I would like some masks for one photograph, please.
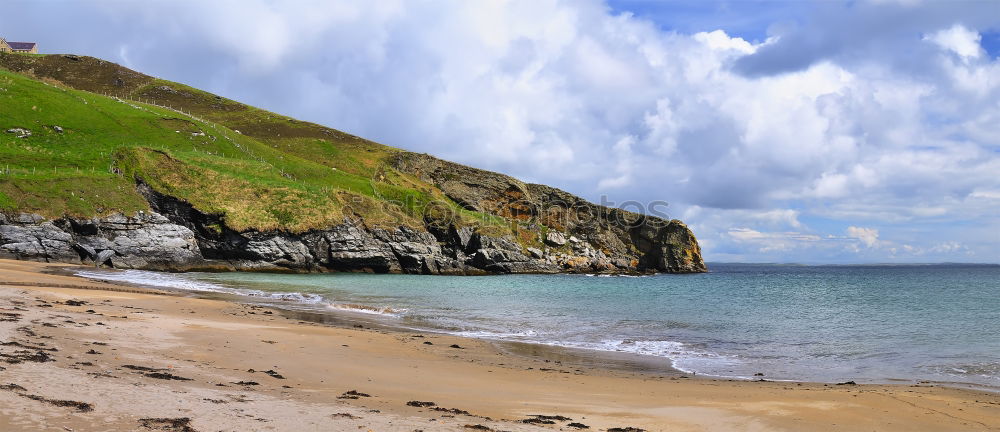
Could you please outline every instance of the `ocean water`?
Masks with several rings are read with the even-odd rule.
[[[81,271],[84,276],[193,291],[221,292],[283,307],[364,315],[391,325],[481,338],[507,340],[654,356],[680,370],[701,375],[753,379],[756,372],[775,380],[898,382],[929,381],[1000,388],[1000,266],[972,265],[833,266],[712,264],[708,274],[607,277],[584,275],[514,275],[471,277],[404,275],[340,274],[285,275],[245,273],[202,273],[170,274],[140,271]]]

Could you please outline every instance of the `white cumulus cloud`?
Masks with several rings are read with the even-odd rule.
[[[949,28],[937,31],[924,37],[924,39],[952,52],[965,59],[979,57],[984,53],[980,45],[981,36],[978,32],[970,30],[960,24],[956,24]]]
[[[857,239],[867,247],[872,248],[878,245],[879,241],[879,233],[877,229],[860,227],[849,226],[846,231],[848,237]]]

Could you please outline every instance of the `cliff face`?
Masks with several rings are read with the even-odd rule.
[[[0,215],[0,257],[34,260],[107,265],[115,267],[162,270],[352,271],[430,274],[542,273],[571,272],[629,273],[650,272],[688,273],[706,271],[696,239],[684,224],[676,220],[669,221],[595,205],[568,193],[544,185],[526,184],[504,175],[471,168],[419,154],[402,153],[391,162],[398,170],[424,178],[466,208],[502,217],[522,227],[521,232],[536,236],[541,247],[524,246],[511,236],[492,236],[475,227],[462,227],[450,222],[446,215],[427,216],[424,230],[401,226],[395,229],[369,227],[363,219],[346,219],[343,224],[301,233],[276,231],[232,230],[221,216],[203,213],[184,201],[159,193],[140,180],[136,188],[148,200],[151,210],[128,217],[120,215],[89,219],[69,218],[47,220],[37,215],[23,214],[12,217]]]
[[[472,227],[439,224],[439,219],[429,220],[424,230],[401,226],[395,229],[368,227],[363,220],[347,220],[342,224],[304,233],[244,231],[231,230],[218,216],[202,213],[186,202],[158,193],[140,181],[137,187],[149,200],[152,210],[127,217],[120,215],[89,219],[67,218],[47,220],[37,215],[22,214],[14,217],[0,215],[0,257],[42,261],[105,265],[112,267],[175,271],[206,270],[287,271],[297,272],[324,271],[468,275],[498,273],[554,273],[563,272],[618,273],[660,272],[681,273],[706,271],[698,245],[691,231],[681,222],[657,220],[599,206],[547,186],[523,184],[503,175],[476,170],[464,186],[444,185],[470,205],[491,206],[499,204],[523,217],[551,207],[550,223],[555,224],[554,213],[565,217],[564,230],[538,231],[545,248],[525,247],[509,236],[493,237]],[[520,200],[509,200],[505,194],[493,195],[494,190],[471,186],[481,179],[518,187]],[[470,169],[418,155],[419,159],[448,168]],[[584,221],[584,214],[598,216]]]
[[[540,260],[557,264],[560,268],[584,271],[637,272],[651,271],[677,273],[704,272],[706,268],[696,239],[691,231],[680,220],[667,220],[597,205],[558,189],[543,185],[524,183],[509,176],[469,167],[417,153],[400,153],[391,161],[394,168],[416,176],[442,190],[446,196],[470,210],[497,215],[517,222],[526,232],[535,233],[544,245],[544,249],[533,248],[530,252]]]
[[[561,190],[385,146],[326,127],[285,117],[173,82],[157,79],[99,59],[67,55],[31,56],[0,54],[0,78],[4,107],[0,128],[6,143],[0,150],[0,257],[107,265],[115,267],[165,270],[354,271],[443,274],[590,272],[594,273],[701,272],[706,270],[696,238],[683,223],[596,205]]]

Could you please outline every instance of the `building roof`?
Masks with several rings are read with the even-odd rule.
[[[32,42],[7,42],[7,45],[13,50],[30,50],[35,47],[36,43]]]

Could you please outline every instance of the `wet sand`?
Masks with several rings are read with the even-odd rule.
[[[338,319],[332,326],[303,319],[308,317],[258,306],[96,282],[51,272],[61,265],[0,260],[0,431],[130,431],[134,430],[213,431],[476,431],[602,430],[697,431],[961,431],[1000,430],[1000,394],[926,385],[867,385],[732,381],[687,377],[655,361],[468,339],[442,335],[396,331]]]

